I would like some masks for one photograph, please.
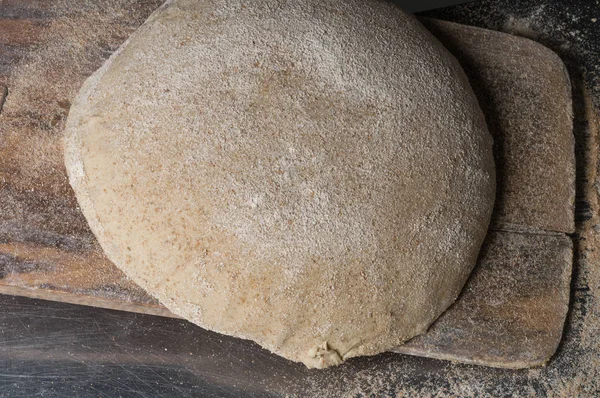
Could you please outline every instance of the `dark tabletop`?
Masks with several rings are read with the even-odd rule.
[[[593,257],[583,252],[582,234],[574,234],[574,239],[579,252],[576,256],[571,309],[559,352],[547,367],[518,371],[495,369],[392,354],[353,359],[341,366],[323,371],[311,370],[266,352],[253,343],[212,333],[180,320],[0,295],[0,397],[163,397],[228,397],[313,396],[318,397],[357,396],[474,396],[543,396],[586,397],[600,396],[600,388],[596,381],[600,375],[600,305],[600,270]],[[557,51],[568,65],[574,84],[574,95],[581,97],[585,86],[591,91],[596,104],[600,106],[600,1],[576,1],[486,0],[429,12],[421,15],[516,33],[534,38]],[[597,213],[581,194],[577,206],[579,224],[595,220]],[[589,144],[590,136],[577,137],[579,150]],[[580,182],[585,176],[578,169]],[[587,165],[578,160],[579,169]]]

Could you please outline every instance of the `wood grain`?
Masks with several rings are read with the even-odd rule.
[[[34,19],[0,19],[0,44],[5,44],[15,46],[28,46],[38,42],[38,37],[42,30],[43,21]]]
[[[524,367],[542,364],[549,359],[559,342],[568,303],[571,262],[570,240],[563,233],[572,230],[570,154],[572,143],[567,113],[553,112],[569,103],[568,81],[560,78],[561,63],[523,39],[440,22],[428,22],[429,26],[462,62],[475,90],[496,140],[503,143],[494,148],[500,174],[498,191],[502,194],[495,212],[495,230],[489,236],[478,265],[461,297],[434,325],[427,334],[398,349],[406,353],[502,367]],[[161,2],[157,1],[135,1],[101,0],[100,5],[85,0],[49,6],[44,2],[12,0],[0,4],[0,81],[9,90],[0,118],[0,292],[94,306],[168,316],[169,312],[130,281],[104,256],[80,211],[68,183],[62,160],[61,135],[71,102],[83,82]],[[532,85],[522,78],[525,66],[534,62],[545,62],[554,77],[551,85]],[[495,49],[484,57],[478,57],[487,47]],[[548,179],[548,168],[559,174]],[[551,112],[552,123],[543,123]],[[512,55],[510,64],[503,50]]]

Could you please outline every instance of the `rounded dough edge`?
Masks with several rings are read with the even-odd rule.
[[[70,182],[76,192],[77,198],[94,234],[98,237],[109,258],[115,262],[119,255],[112,252],[106,243],[112,239],[107,235],[98,219],[94,203],[89,193],[88,184],[83,163],[81,138],[78,134],[77,126],[71,123],[67,127],[65,138],[65,161]],[[357,355],[362,355],[362,352],[349,352],[342,356],[335,350],[329,348],[326,341],[321,345],[313,347],[308,356],[302,359],[308,366],[317,367],[324,367],[336,364],[347,358]],[[86,81],[73,105],[72,109],[79,107],[94,91],[98,82],[110,67],[112,62],[135,36],[139,32],[136,31],[105,64]],[[222,333],[230,334],[240,337],[239,333],[229,333],[225,330],[217,330]],[[156,11],[151,18],[157,15],[161,11]],[[180,314],[186,312],[181,310]],[[165,3],[164,7],[169,3]]]

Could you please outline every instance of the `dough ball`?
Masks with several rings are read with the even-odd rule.
[[[66,130],[66,163],[71,183],[88,222],[111,261],[174,313],[210,330],[255,341],[272,352],[311,367],[327,367],[359,355],[371,355],[388,350],[421,333],[455,300],[475,263],[488,226],[494,198],[495,181],[491,139],[477,101],[459,64],[416,20],[393,5],[378,1],[350,0],[249,1],[174,0],[159,8],[99,70],[86,81],[71,109]]]

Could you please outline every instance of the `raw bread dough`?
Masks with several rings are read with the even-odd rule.
[[[177,0],[161,6],[83,86],[71,109],[67,124],[65,154],[70,180],[88,222],[110,260],[173,312],[207,329],[252,340],[284,357],[319,368],[337,364],[350,357],[383,352],[424,331],[455,300],[476,261],[493,206],[495,182],[491,140],[478,104],[457,61],[413,18],[386,2],[357,0],[235,1]]]

